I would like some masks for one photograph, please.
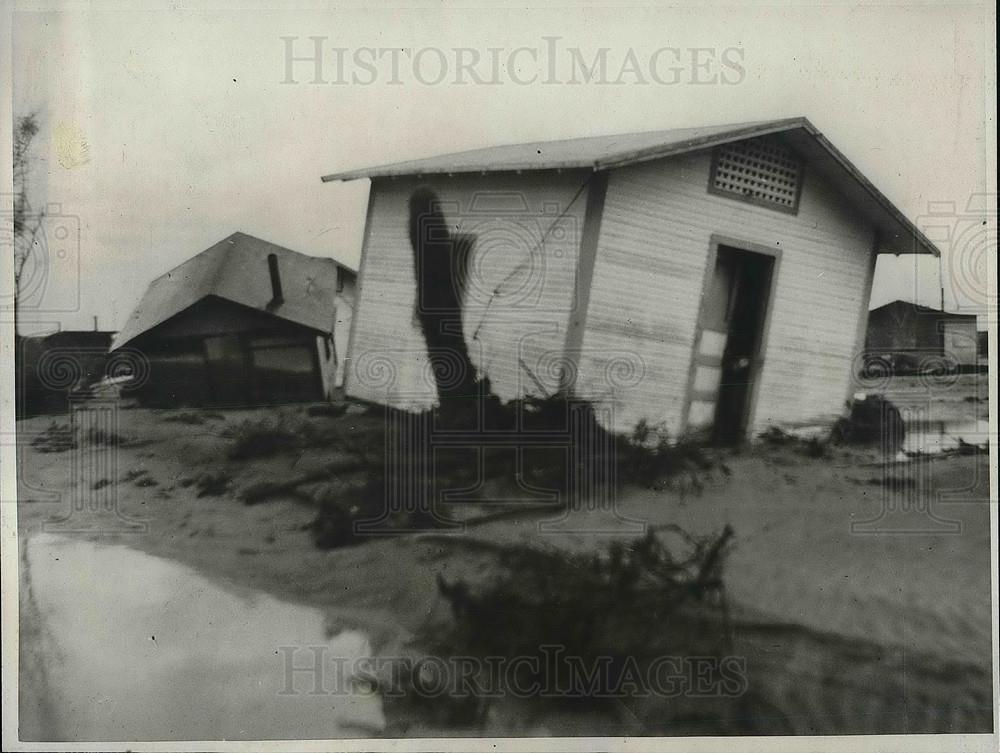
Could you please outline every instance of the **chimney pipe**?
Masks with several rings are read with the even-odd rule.
[[[272,292],[272,296],[271,305],[277,305],[283,302],[283,296],[279,268],[277,255],[272,253],[267,256]]]

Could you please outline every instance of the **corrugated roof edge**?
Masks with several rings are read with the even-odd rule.
[[[624,153],[611,160],[598,161],[595,165],[596,170],[611,169],[713,147],[734,141],[777,133],[800,127],[805,128],[812,133],[818,133],[805,117],[794,118],[734,127],[730,130],[718,134],[692,139],[662,148],[655,147]]]
[[[325,175],[321,177],[321,182],[348,181],[365,178],[454,173],[517,172],[588,168],[595,171],[606,170],[710,148],[734,141],[798,129],[806,131],[875,201],[914,237],[916,253],[928,253],[938,257],[941,253],[934,245],[880,190],[804,116],[746,124],[703,137],[665,145],[623,152],[610,159],[550,162],[541,164],[513,163],[491,168],[482,167],[436,166],[432,169],[419,170],[419,165],[444,157],[458,157],[484,151],[476,149],[431,157]],[[511,143],[505,147],[519,146]]]
[[[629,151],[624,149],[609,160],[576,159],[550,160],[545,158],[531,162],[510,162],[493,167],[488,165],[466,166],[454,164],[457,159],[478,153],[527,146],[564,145],[571,142],[592,143],[604,139],[649,136],[653,134],[695,130],[691,128],[650,131],[534,142],[513,143],[434,155],[428,157],[340,172],[321,176],[321,182],[348,181],[364,178],[472,172],[540,171],[562,169],[586,169],[601,170],[707,147],[740,139],[763,135],[805,125],[815,130],[803,116],[786,119],[737,124],[730,127],[723,125],[713,127],[727,129],[706,136],[670,144]],[[451,159],[453,164],[432,164]]]

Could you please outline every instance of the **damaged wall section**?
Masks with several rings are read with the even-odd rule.
[[[463,328],[470,359],[480,375],[489,377],[493,392],[503,400],[556,392],[560,386],[568,321],[576,303],[577,263],[587,201],[588,170],[563,173],[441,176],[372,181],[354,333],[346,388],[349,395],[409,410],[426,410],[436,402],[436,388],[417,312],[417,273],[410,236],[410,201],[418,187],[426,187],[437,197],[449,234],[464,238],[471,248],[463,288]]]

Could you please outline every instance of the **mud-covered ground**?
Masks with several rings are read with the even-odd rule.
[[[89,435],[76,450],[48,451],[66,417],[41,417],[19,422],[19,533],[22,543],[43,531],[113,545],[120,544],[182,564],[229,591],[262,594],[325,610],[327,625],[364,631],[375,653],[404,653],[426,621],[447,619],[449,610],[438,591],[437,576],[475,580],[495,572],[497,547],[524,542],[554,549],[588,550],[621,536],[629,521],[652,527],[677,524],[695,534],[716,532],[728,522],[736,533],[725,571],[725,589],[733,623],[733,653],[745,660],[748,703],[724,705],[696,724],[669,726],[671,702],[626,704],[610,715],[548,713],[529,698],[499,700],[478,730],[447,727],[402,705],[386,703],[384,734],[660,734],[702,732],[884,733],[889,732],[987,732],[992,724],[989,483],[987,455],[948,453],[901,463],[872,451],[832,447],[820,458],[795,445],[725,452],[698,492],[685,483],[663,490],[626,487],[610,509],[576,510],[554,531],[539,525],[553,513],[504,507],[509,514],[490,519],[498,508],[477,504],[443,512],[471,522],[462,533],[373,537],[355,546],[325,551],[315,547],[310,525],[316,515],[316,502],[351,485],[351,450],[379,433],[380,414],[351,410],[342,416],[309,415],[306,406],[239,411],[119,411],[114,437]],[[295,432],[310,424],[310,441],[255,457],[231,458],[239,424],[280,416]],[[30,690],[47,660],[37,640],[44,617],[22,599],[22,700],[34,703]],[[978,377],[964,377],[934,405],[935,415],[977,419],[986,415]],[[273,493],[246,505],[246,490],[293,477],[313,479],[293,493]],[[923,385],[891,384],[899,396],[923,400]]]

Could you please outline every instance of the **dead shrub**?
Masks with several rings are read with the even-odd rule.
[[[239,497],[245,504],[250,505],[265,501],[275,496],[292,491],[287,483],[282,481],[277,481],[261,480],[263,481],[254,482],[241,489],[239,493]]]
[[[380,430],[360,433],[350,445],[351,453],[370,468],[366,480],[322,501],[312,527],[317,545],[325,549],[357,543],[355,524],[360,514],[394,531],[441,527],[443,520],[427,508],[427,501],[440,497],[441,490],[475,488],[485,481],[531,486],[539,492],[539,502],[551,501],[552,493],[565,502],[591,481],[594,468],[605,468],[604,482],[617,485],[635,483],[652,487],[668,486],[683,478],[685,490],[701,490],[702,480],[716,465],[700,446],[687,442],[672,443],[664,432],[641,422],[631,435],[614,434],[600,424],[590,404],[557,396],[525,399],[505,404],[488,392],[475,401],[447,402],[421,417],[388,409]],[[516,453],[509,447],[481,446],[483,439],[495,438],[500,433],[523,440]],[[244,491],[248,504],[272,494],[275,490],[266,485]],[[387,455],[385,425],[394,422],[403,429],[396,433],[397,444]],[[434,431],[447,429],[449,444],[436,447]],[[537,438],[554,435],[563,441],[539,442]]]
[[[227,430],[224,434],[232,438],[233,443],[228,452],[228,458],[235,460],[242,460],[267,457],[296,448],[299,443],[296,435],[282,418],[275,419],[266,418],[257,420],[246,420]]]
[[[128,438],[116,432],[106,430],[95,427],[91,427],[87,434],[87,440],[92,445],[112,447],[120,447],[128,445],[130,441]]]
[[[616,541],[593,553],[571,553],[517,545],[502,549],[498,556],[499,569],[484,584],[438,577],[439,592],[451,607],[451,620],[445,624],[427,623],[418,636],[433,657],[475,657],[487,663],[490,657],[518,658],[517,676],[471,678],[473,688],[489,688],[502,694],[526,687],[552,687],[552,649],[590,669],[603,668],[587,678],[588,686],[563,689],[558,703],[600,703],[600,698],[611,698],[632,664],[644,672],[658,657],[722,656],[731,644],[723,588],[723,567],[733,532],[728,526],[715,536],[694,537],[672,526],[685,551],[672,552],[654,532],[628,542]],[[512,686],[495,687],[498,681]]]
[[[831,431],[831,441],[838,444],[853,445],[868,445],[881,444],[894,451],[901,445],[905,435],[905,426],[899,409],[882,394],[874,394],[851,402],[849,415],[838,420]]]
[[[619,475],[625,480],[649,487],[661,485],[673,478],[684,475],[695,489],[701,489],[703,475],[714,469],[715,461],[706,454],[704,447],[695,442],[682,439],[672,443],[665,430],[650,426],[646,420],[642,418],[629,437],[614,435],[617,446],[618,468]]]
[[[618,485],[633,483],[649,487],[668,486],[673,478],[685,477],[695,489],[700,488],[702,477],[713,469],[715,462],[699,444],[682,439],[673,441],[664,429],[641,420],[630,434],[615,433],[600,423],[591,403],[569,398],[561,394],[541,398],[528,397],[503,404],[492,393],[477,401],[465,401],[466,405],[446,404],[437,410],[441,415],[434,419],[447,427],[469,422],[468,414],[480,404],[485,431],[518,433],[527,440],[521,454],[525,471],[530,482],[564,494],[575,487],[578,476],[598,466],[608,469],[608,480]],[[562,444],[574,444],[585,449],[585,453],[573,455],[563,446],[539,446],[529,440],[538,435],[561,435]],[[513,475],[511,465],[500,463],[491,465],[487,461],[486,476],[494,478]],[[457,457],[454,465],[461,467],[469,464],[466,457]],[[475,446],[476,430],[470,432],[470,445]],[[499,458],[499,453],[485,456],[486,460]],[[489,380],[483,380],[484,389],[489,389]]]
[[[329,417],[336,418],[344,415],[347,409],[347,403],[319,403],[321,404],[310,405],[306,410],[306,414],[311,417]]]
[[[357,483],[344,484],[338,488],[326,487],[314,500],[318,507],[317,516],[309,526],[316,546],[322,549],[330,549],[353,545],[365,540],[373,535],[371,528],[379,524],[387,531],[425,530],[436,527],[441,522],[428,513],[412,505],[394,505],[390,508],[385,475],[378,475]],[[364,524],[364,530],[359,529],[359,524]]]
[[[499,556],[499,573],[486,585],[475,586],[459,579],[450,583],[439,577],[439,591],[450,604],[455,622],[445,638],[457,653],[511,656],[536,654],[540,646],[557,643],[574,655],[587,656],[611,642],[635,643],[625,647],[632,653],[645,653],[653,642],[662,650],[667,616],[686,603],[705,602],[710,595],[721,595],[724,562],[733,531],[727,526],[720,534],[698,538],[681,532],[688,550],[679,555],[669,550],[655,531],[626,543],[616,540],[597,552],[575,553],[548,551],[524,545],[504,549]],[[619,630],[618,622],[627,617],[627,630]]]
[[[766,446],[771,448],[782,447],[787,448],[807,457],[816,458],[822,458],[827,456],[828,452],[827,442],[816,436],[804,438],[789,433],[776,426],[772,426],[758,435],[758,439]]]
[[[198,491],[196,496],[200,498],[208,496],[221,496],[227,492],[232,481],[232,476],[228,473],[223,471],[221,472],[210,472],[201,474],[195,481],[195,485]]]
[[[186,411],[169,415],[163,418],[164,422],[179,423],[190,425],[200,425],[205,423],[206,417],[201,413],[194,411]]]
[[[68,451],[77,447],[76,429],[68,424],[63,424],[53,421],[41,434],[33,439],[31,443],[33,448],[42,453],[58,453]]]

